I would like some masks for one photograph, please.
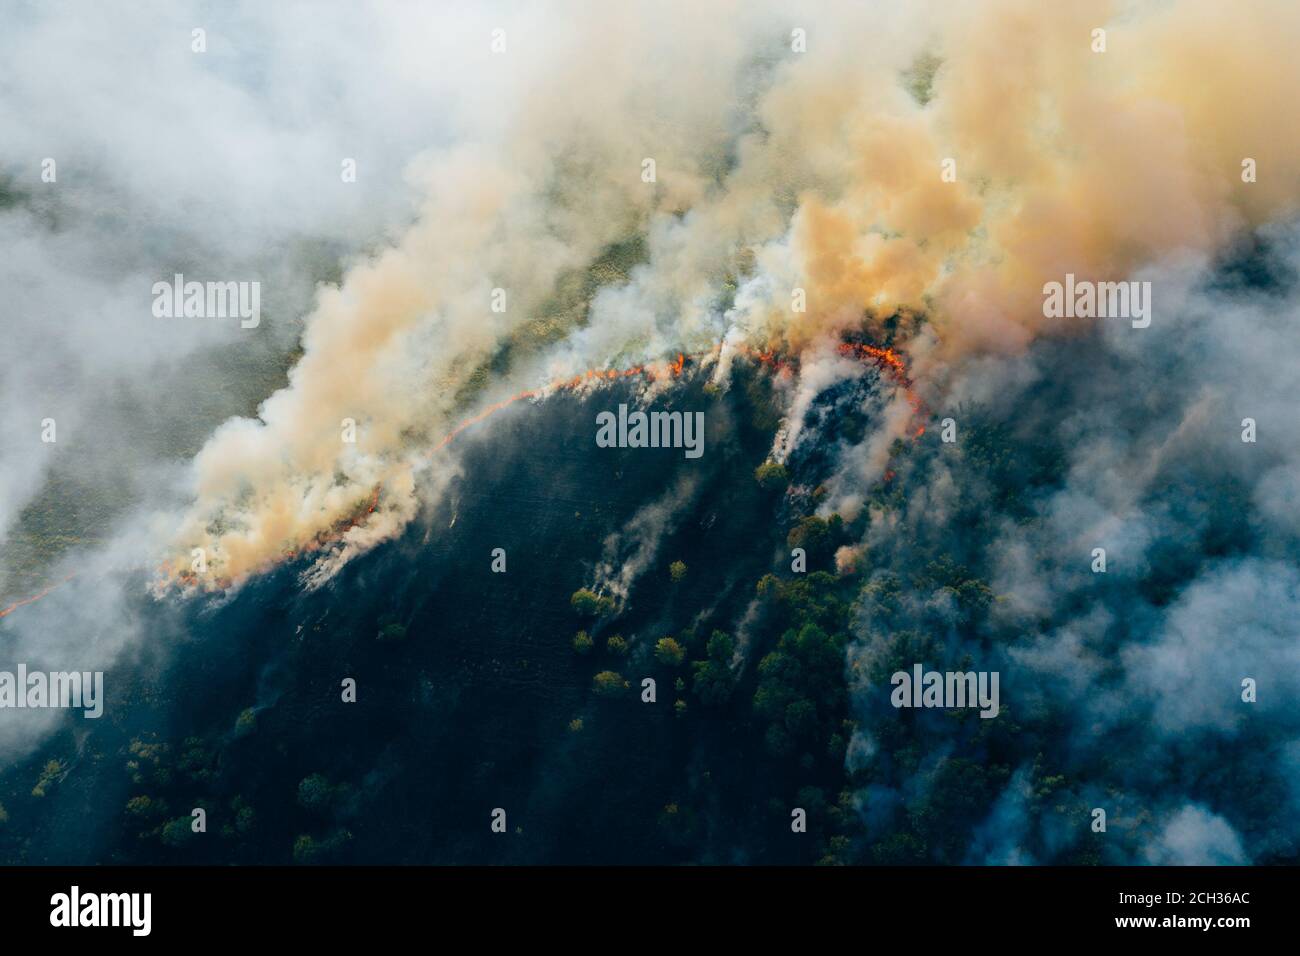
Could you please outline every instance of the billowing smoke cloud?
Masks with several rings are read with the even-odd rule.
[[[506,121],[490,137],[454,143],[422,160],[417,177],[427,193],[416,225],[393,247],[368,257],[317,298],[288,387],[264,402],[257,417],[224,424],[195,460],[195,503],[175,538],[181,570],[191,547],[205,546],[219,582],[235,580],[348,525],[377,487],[383,490],[376,514],[342,537],[376,540],[407,522],[427,450],[476,400],[478,382],[502,393],[583,371],[708,346],[725,338],[798,351],[874,317],[928,315],[927,343],[916,346],[922,369],[977,349],[1018,351],[1044,326],[1041,285],[1070,271],[1082,279],[1115,279],[1178,251],[1213,251],[1244,226],[1290,212],[1300,169],[1295,130],[1253,104],[1279,101],[1300,77],[1287,49],[1299,26],[1296,13],[1263,3],[1257,16],[1216,14],[1214,5],[1197,3],[1147,8],[997,2],[892,16],[827,8],[796,24],[778,9],[740,12],[729,4],[712,5],[688,31],[671,19],[581,6],[572,20],[539,34],[504,21],[506,52],[546,45]],[[644,236],[646,258],[625,283],[602,287],[577,321],[538,322],[563,279],[632,236]],[[1210,91],[1200,81],[1209,49],[1251,49],[1228,60]],[[1265,171],[1255,183],[1241,182],[1244,154]],[[341,440],[345,419],[358,423],[355,444]],[[1093,28],[1107,29],[1105,52],[1094,49]],[[654,160],[655,182],[645,182],[643,160]]]
[[[12,31],[13,101],[32,132],[4,147],[11,178],[42,155],[69,152],[97,188],[61,201],[79,234],[46,237],[27,191],[3,228],[32,233],[93,279],[78,297],[141,322],[105,339],[130,372],[111,375],[76,335],[101,313],[89,307],[45,362],[5,375],[6,395],[37,394],[69,364],[95,366],[81,381],[147,378],[166,357],[242,342],[237,331],[157,332],[134,289],[171,272],[180,248],[188,269],[293,271],[264,253],[300,236],[333,240],[348,263],[339,281],[285,295],[277,308],[303,317],[300,348],[283,388],[214,429],[181,480],[172,455],[150,471],[167,492],[150,528],[171,578],[189,569],[191,548],[204,548],[212,586],[238,581],[288,556],[325,548],[312,583],[412,519],[422,482],[453,467],[439,440],[485,405],[596,368],[619,368],[718,346],[720,373],[743,347],[805,358],[776,457],[819,433],[803,426],[811,395],[860,367],[832,348],[846,332],[888,339],[907,352],[928,408],[1035,408],[1017,427],[1068,450],[1067,477],[1016,504],[963,483],[959,471],[932,457],[900,514],[865,504],[915,413],[902,394],[867,441],[846,450],[825,507],[870,517],[858,565],[908,564],[901,544],[943,550],[956,517],[979,505],[1004,522],[986,548],[962,545],[1000,596],[993,625],[1028,636],[1001,651],[1007,663],[1064,688],[1075,728],[1066,762],[1094,773],[1104,732],[1133,721],[1124,704],[1140,693],[1151,709],[1137,753],[1158,754],[1172,733],[1226,734],[1224,711],[1187,712],[1178,689],[1219,694],[1232,672],[1285,653],[1276,621],[1256,620],[1234,646],[1252,659],[1223,660],[1203,622],[1228,619],[1223,593],[1290,608],[1297,490],[1281,374],[1294,357],[1277,305],[1207,291],[1207,269],[1243,232],[1292,218],[1300,188],[1300,130],[1277,112],[1300,83],[1300,10],[1279,2],[1046,5],[1028,0],[884,9],[858,4],[568,5],[555,9],[491,8],[447,18],[409,4],[325,23],[310,6],[241,12],[213,28],[209,60],[196,60],[184,42],[196,16],[161,11],[135,47],[103,40],[134,29],[108,12],[84,32],[26,13]],[[1163,820],[1159,852],[1171,859],[1256,857],[1282,845],[1275,835],[1232,837],[1237,818],[1224,793],[1187,793],[1166,760],[1115,769],[1113,784]],[[1069,272],[1084,280],[1150,279],[1157,289],[1156,319],[1146,331],[1045,319],[1041,287]],[[0,483],[7,510],[39,493],[45,463],[29,454]],[[1101,539],[1115,554],[1108,595],[1074,563]],[[1247,462],[1231,426],[1250,414],[1277,438]],[[916,611],[928,621],[958,620],[951,596],[927,596]],[[132,223],[122,262],[98,258],[116,221]],[[1000,861],[1031,856],[985,828],[978,845]],[[1206,487],[1233,489],[1247,528],[1229,522]],[[883,780],[872,790],[886,806],[920,785]],[[3,426],[15,437],[41,417],[30,402]],[[1010,818],[1024,809],[1020,775],[996,811]],[[339,159],[361,154],[353,191],[336,181]],[[86,97],[108,77],[126,76],[109,104]],[[122,195],[118,220],[82,226],[109,202]],[[67,55],[51,75],[28,49]],[[181,225],[145,228],[173,208],[187,211]],[[878,751],[865,733],[851,751],[868,763]],[[964,635],[953,649],[983,650],[987,635]],[[273,332],[286,349],[299,330],[288,321]],[[57,270],[39,284],[54,311]],[[859,650],[869,658],[880,635],[866,627]],[[77,408],[95,408],[102,390],[85,388]],[[1152,569],[1172,559],[1178,572],[1154,583]],[[1256,720],[1286,721],[1261,703]],[[631,264],[604,269],[620,250]]]
[[[1001,670],[1004,708],[1019,727],[1018,766],[987,820],[975,828],[972,862],[1045,862],[1085,852],[1089,811],[1104,808],[1111,818],[1107,837],[1094,841],[1104,862],[1223,863],[1284,859],[1294,855],[1300,777],[1292,755],[1300,748],[1300,724],[1291,705],[1300,689],[1293,624],[1300,609],[1299,537],[1293,515],[1300,437],[1288,394],[1300,347],[1294,332],[1300,316],[1300,243],[1294,229],[1273,230],[1218,263],[1176,264],[1143,273],[1160,295],[1162,321],[1145,330],[1110,321],[1071,341],[1041,340],[1023,356],[968,359],[950,382],[941,413],[953,415],[959,433],[953,445],[926,444],[894,463],[907,494],[900,509],[873,507],[864,541],[871,581],[903,581],[907,611],[899,619],[869,609],[852,656],[862,714],[877,714],[885,693],[870,665],[898,650],[896,627],[921,627],[931,667]],[[907,785],[888,771],[871,719],[864,722],[856,766],[883,777],[864,798],[868,803]],[[1023,798],[1026,773],[1032,790],[1052,778],[1054,812]],[[933,580],[935,559],[960,564],[959,583]],[[989,585],[986,615],[969,609],[978,581]],[[1243,441],[1246,418],[1256,423],[1256,442]]]
[[[183,506],[190,493],[179,471],[223,420],[255,411],[258,402],[284,383],[317,282],[335,275],[339,257],[384,242],[412,216],[419,193],[403,177],[403,169],[432,143],[452,139],[468,100],[450,78],[424,75],[416,67],[432,54],[456,64],[459,49],[431,27],[406,31],[363,8],[324,17],[302,4],[222,10],[172,4],[97,5],[10,5],[0,45],[6,68],[0,96],[5,132],[0,150],[0,233],[7,251],[0,273],[5,294],[5,360],[0,366],[0,593],[18,598],[62,575],[45,564],[74,538],[80,551],[107,538],[140,504]],[[257,329],[241,330],[236,320],[159,319],[151,313],[151,286],[178,271],[191,279],[260,281],[262,317]],[[339,174],[344,157],[358,162],[358,182],[345,185]],[[206,52],[194,53],[192,30],[205,29]],[[53,442],[41,441],[46,418],[54,421]]]

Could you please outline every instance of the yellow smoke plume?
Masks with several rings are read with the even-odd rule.
[[[992,0],[912,4],[903,12],[856,3],[822,3],[799,9],[736,3],[570,5],[550,50],[493,134],[431,157],[417,173],[429,190],[419,221],[394,247],[352,267],[339,287],[321,290],[288,385],[264,402],[257,420],[233,420],[218,430],[194,462],[195,502],[173,535],[172,576],[188,568],[191,548],[204,547],[214,582],[237,581],[293,552],[330,542],[332,560],[395,533],[415,514],[417,478],[432,446],[472,409],[486,363],[507,343],[526,359],[486,387],[483,402],[589,368],[698,350],[722,340],[797,353],[896,312],[923,317],[931,329],[929,362],[949,362],[979,350],[1016,351],[1052,328],[1042,314],[1042,285],[1065,275],[1113,281],[1179,253],[1211,254],[1244,228],[1295,214],[1300,190],[1300,127],[1290,100],[1300,85],[1300,7],[1285,0],[1181,0],[1140,4]],[[647,261],[593,297],[582,321],[537,329],[536,320],[562,281],[632,234],[644,237]],[[495,287],[509,295],[504,314],[488,307]],[[343,419],[358,423],[355,445],[340,439]],[[383,497],[364,521],[355,520],[378,486]],[[795,28],[806,32],[806,53],[790,49]],[[1242,162],[1258,166],[1257,182],[1242,182]],[[795,288],[805,290],[806,311],[791,308]],[[645,158],[656,161],[656,181],[643,181]],[[715,306],[726,288],[735,290],[730,309]]]

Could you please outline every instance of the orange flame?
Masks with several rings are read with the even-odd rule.
[[[74,571],[61,580],[45,588],[36,594],[25,599],[14,602],[4,609],[0,609],[0,618],[4,618],[17,609],[35,602],[44,597],[77,575]]]
[[[787,368],[789,363],[780,357],[776,349],[758,349],[741,344],[736,346],[737,351],[761,365],[771,369],[775,372],[782,372]]]
[[[929,416],[928,410],[913,388],[913,382],[908,373],[906,364],[899,352],[891,348],[881,348],[861,343],[846,342],[840,345],[837,351],[842,355],[872,361],[883,371],[887,372],[903,391],[917,418],[924,419]],[[926,432],[924,421],[918,424],[913,433],[913,439],[919,438]]]

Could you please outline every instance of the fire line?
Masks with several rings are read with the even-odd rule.
[[[540,388],[524,390],[487,406],[454,426],[430,450],[429,457],[445,447],[466,430],[520,401],[542,397],[556,391],[573,391],[585,384],[598,384],[641,376],[653,380],[681,377],[688,362],[693,364],[703,358],[720,354],[720,344],[708,350],[688,354],[679,352],[674,361],[642,364],[623,369],[591,369],[577,375],[560,379]],[[840,355],[870,362],[889,376],[904,393],[916,417],[923,419],[928,414],[924,404],[916,394],[903,357],[897,350],[846,341],[836,348]],[[380,502],[381,486],[376,486],[366,508],[297,548],[287,549],[281,555],[289,561],[303,554],[316,552],[343,537],[346,532],[362,524],[367,516],[375,512]],[[761,365],[776,372],[782,371],[791,364],[774,349],[762,350],[739,344],[737,351]],[[36,602],[76,576],[74,572],[32,596],[15,602],[0,610],[0,618],[4,618],[16,610]],[[923,422],[914,430],[913,439],[921,437],[926,430]],[[177,576],[182,582],[193,576],[187,572]],[[892,480],[892,470],[885,479]]]

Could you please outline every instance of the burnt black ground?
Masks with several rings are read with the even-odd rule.
[[[761,490],[752,476],[772,441],[743,386],[712,396],[696,381],[656,398],[651,407],[706,411],[706,453],[695,461],[672,449],[598,449],[594,443],[596,413],[634,398],[631,386],[615,386],[583,399],[560,395],[540,407],[517,406],[459,439],[463,476],[399,538],[354,561],[325,587],[305,593],[295,564],[247,585],[229,600],[161,607],[141,598],[139,611],[156,619],[158,640],[108,674],[110,715],[87,734],[79,719],[1,780],[11,820],[0,839],[7,862],[288,862],[298,837],[310,835],[323,849],[300,858],[374,863],[667,862],[714,858],[718,847],[742,847],[746,857],[783,856],[781,831],[764,823],[761,745],[728,710],[674,717],[673,672],[651,659],[654,640],[694,625],[699,633],[737,629],[762,575],[777,568],[786,531],[779,496]],[[568,600],[577,588],[590,585],[605,539],[684,481],[692,489],[616,619],[592,624],[578,619]],[[122,808],[141,793],[165,800],[168,820],[205,806],[209,831],[171,848]],[[132,783],[127,767],[131,739],[167,745],[163,779]],[[40,801],[25,794],[48,759],[69,760],[74,769]],[[299,782],[322,773],[334,791],[328,806],[311,812],[297,800]],[[593,695],[592,676],[603,669],[618,669],[632,686],[617,700]],[[659,820],[673,802],[693,814],[681,834]],[[580,657],[571,642],[580,626],[592,631],[597,652]],[[251,806],[255,821],[246,833],[230,833],[237,806]],[[630,640],[626,659],[605,653],[604,640],[615,632]],[[381,642],[376,634],[389,621],[406,627],[405,639]],[[509,834],[492,834],[489,815],[497,807],[506,809]],[[640,702],[640,679],[657,680],[657,703]],[[491,550],[507,550],[507,573],[491,573]],[[667,566],[680,558],[690,568],[684,581],[672,583]],[[340,681],[357,680],[357,703],[341,702]],[[241,733],[238,716],[253,707],[256,728]]]

